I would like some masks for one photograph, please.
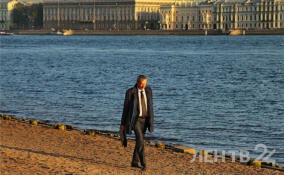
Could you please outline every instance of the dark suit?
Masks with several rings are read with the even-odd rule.
[[[123,112],[121,120],[121,125],[124,125],[126,129],[126,133],[131,135],[131,131],[134,130],[134,127],[138,116],[140,111],[139,110],[138,91],[136,84],[135,86],[127,90],[126,92],[124,104]],[[152,94],[152,90],[148,85],[145,89],[145,91],[147,98],[147,111],[148,115],[146,119],[146,128],[144,129],[148,129],[151,134],[154,130],[153,119],[154,121],[153,105]]]
[[[134,130],[136,138],[136,142],[135,149],[133,154],[133,158],[132,163],[137,165],[138,161],[138,155],[142,166],[145,166],[146,161],[145,163],[144,142],[144,134],[148,128],[149,132],[153,132],[154,130],[153,122],[154,118],[153,108],[152,91],[150,87],[145,87],[145,91],[147,99],[147,117],[144,119],[140,117],[139,116],[140,111],[139,106],[139,101],[137,85],[135,85],[135,86],[127,90],[126,92],[123,112],[121,120],[121,125],[125,125],[126,132],[127,134],[131,134],[132,130]]]

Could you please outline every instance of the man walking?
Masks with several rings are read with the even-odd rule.
[[[153,108],[152,91],[150,87],[146,86],[148,78],[144,75],[138,75],[135,86],[127,90],[125,96],[124,107],[122,116],[120,129],[125,130],[127,134],[131,134],[131,131],[134,130],[136,139],[136,143],[133,155],[131,166],[134,167],[139,167],[138,163],[140,159],[140,161],[142,170],[146,170],[146,164],[144,148],[144,135],[147,129],[152,133],[154,128],[153,125],[153,121],[154,117]]]

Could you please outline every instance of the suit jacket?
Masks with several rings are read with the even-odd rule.
[[[126,132],[127,134],[131,134],[131,132],[134,128],[137,118],[139,114],[139,104],[137,84],[135,86],[131,88],[126,91],[124,105],[123,112],[121,120],[121,125],[125,125]],[[152,93],[152,89],[148,86],[145,87],[145,91],[147,98],[147,110],[146,127],[145,132],[147,128],[151,134],[154,130],[153,120],[154,120],[153,106]]]

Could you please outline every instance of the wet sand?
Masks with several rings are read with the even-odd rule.
[[[221,160],[215,163],[205,163],[197,161],[190,163],[193,155],[175,152],[171,150],[157,148],[153,146],[147,145],[145,149],[146,153],[147,171],[143,172],[138,168],[131,167],[130,164],[135,143],[130,140],[126,149],[123,148],[119,140],[101,135],[90,136],[82,134],[82,132],[77,130],[67,131],[58,130],[47,126],[35,126],[24,122],[7,120],[0,119],[0,135],[1,133],[0,144],[1,174],[5,175],[22,174],[89,174],[93,175],[118,174],[142,174],[165,175],[197,174],[201,175],[208,174],[219,174],[226,175],[237,174],[241,175],[246,174],[255,175],[284,174],[280,171],[254,167],[228,161],[222,164]]]

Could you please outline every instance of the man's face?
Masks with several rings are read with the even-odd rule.
[[[147,79],[141,79],[137,81],[137,85],[140,90],[146,89],[145,88],[147,83]]]

